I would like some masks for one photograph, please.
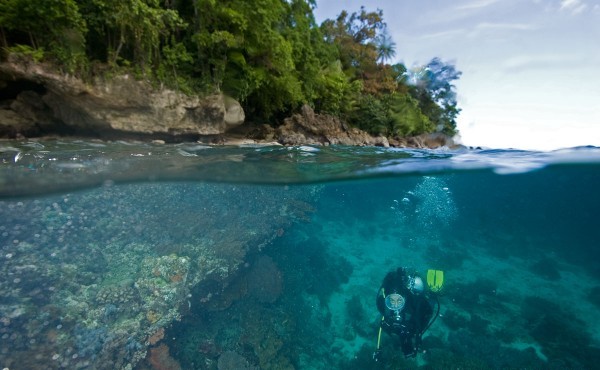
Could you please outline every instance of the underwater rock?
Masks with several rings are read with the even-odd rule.
[[[444,323],[449,329],[454,331],[465,327],[469,321],[467,314],[463,314],[450,309],[449,308],[441,318]]]
[[[183,302],[183,297],[187,296],[188,292],[186,281],[188,276],[190,265],[189,259],[185,257],[179,257],[175,255],[170,256],[150,257],[144,258],[141,268],[142,275],[134,284],[140,295],[146,319],[152,324],[163,325],[172,321],[180,318],[180,313],[177,306]]]
[[[455,283],[452,287],[447,289],[453,293],[455,303],[466,311],[469,312],[471,308],[483,304],[493,306],[497,305],[499,299],[497,296],[497,282],[486,278],[478,278],[476,281],[465,284]]]
[[[214,311],[226,310],[236,301],[249,297],[256,299],[259,303],[273,303],[278,299],[282,292],[283,288],[283,280],[281,272],[271,257],[263,255],[258,258],[248,270],[242,271],[228,284],[219,291],[216,287],[219,284],[213,280],[208,280],[199,285],[194,293],[201,296],[200,302],[207,310]]]
[[[242,356],[236,352],[231,351],[227,351],[222,353],[218,360],[217,366],[218,370],[253,370],[257,368],[250,365],[246,359]]]
[[[556,281],[560,279],[561,275],[559,270],[559,266],[557,261],[549,257],[545,257],[534,263],[530,267],[530,271],[537,275],[552,281]]]
[[[154,370],[181,370],[180,364],[170,355],[168,346],[162,344],[157,347],[151,348],[149,351],[149,357],[148,361],[151,365]]]
[[[514,368],[518,369],[523,368],[549,368],[547,363],[540,360],[537,356],[533,348],[530,347],[523,350],[519,350],[502,345],[498,340],[491,336],[480,336],[463,329],[448,333],[448,346],[453,355],[457,356],[453,361],[458,360],[455,368],[486,368],[497,369]],[[475,367],[463,367],[466,363],[479,364]],[[433,368],[442,368],[433,366]]]
[[[131,303],[139,299],[137,296],[137,291],[131,286],[124,287],[120,286],[108,286],[100,289],[96,295],[96,303],[100,305],[113,304]]]
[[[597,287],[592,288],[587,296],[588,300],[593,304],[599,308],[600,308],[600,286],[595,286]]]
[[[276,301],[282,293],[283,287],[283,279],[280,270],[270,256],[261,256],[254,264],[250,272],[247,277],[249,294],[260,302],[263,303],[272,303]]]
[[[470,320],[468,324],[468,326],[469,330],[475,334],[480,336],[484,336],[486,335],[488,330],[488,326],[490,325],[490,321],[484,318],[479,315],[472,313],[470,316]]]
[[[257,358],[260,369],[269,370],[293,370],[294,368],[288,356],[285,339],[277,329],[276,325],[265,325],[273,319],[273,313],[266,310],[261,310],[248,304],[246,310],[241,312],[243,316],[242,325],[242,334],[240,338],[240,343],[251,348],[253,353]]]
[[[148,342],[150,345],[154,345],[156,344],[164,338],[165,333],[165,329],[162,327],[161,327],[153,334],[148,338]]]

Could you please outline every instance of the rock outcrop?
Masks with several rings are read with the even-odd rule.
[[[284,145],[301,145],[305,144],[330,145],[336,145],[381,146],[388,147],[389,143],[386,137],[380,136],[375,137],[357,128],[351,127],[346,124],[335,117],[327,115],[317,114],[307,105],[301,108],[301,113],[295,114],[291,117],[284,120],[284,124],[276,129],[275,134],[277,141]]]
[[[149,82],[137,80],[128,75],[120,75],[107,80],[97,79],[92,83],[86,83],[73,77],[57,74],[39,64],[10,61],[0,64],[0,136],[33,136],[70,133],[104,136],[145,137],[164,137],[212,135],[223,134],[229,129],[243,123],[245,118],[243,109],[237,101],[221,94],[215,94],[204,97],[190,96],[165,88],[155,88]]]
[[[433,149],[442,147],[453,148],[459,147],[450,136],[440,133],[424,134],[412,137],[392,138],[381,136],[373,136],[366,132],[351,126],[336,117],[325,114],[317,114],[306,104],[301,109],[300,113],[295,114],[284,120],[284,124],[276,128],[267,124],[258,124],[248,123],[233,129],[224,136],[220,137],[216,140],[209,138],[209,143],[234,145],[254,143],[289,145],[333,145],[370,146],[409,148],[422,148]]]
[[[455,142],[453,138],[446,135],[442,133],[432,133],[430,134],[423,134],[416,136],[404,138],[396,138],[390,140],[390,146],[395,147],[404,147],[424,149],[435,149],[445,147],[453,149],[461,146]]]

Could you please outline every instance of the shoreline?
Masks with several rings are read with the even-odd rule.
[[[307,103],[277,125],[255,122],[247,119],[241,104],[234,99],[218,92],[204,96],[190,96],[162,87],[158,88],[145,80],[138,80],[127,74],[119,75],[108,80],[98,78],[92,81],[85,82],[75,77],[58,73],[52,66],[36,63],[18,63],[12,60],[0,64],[0,138],[11,139],[46,139],[66,137],[88,139],[137,141],[161,143],[196,142],[213,145],[252,145],[259,144],[293,146],[298,145],[334,145],[420,148],[461,147],[453,138],[441,133],[427,133],[410,137],[388,137],[381,135],[374,136],[332,115],[316,112]]]
[[[416,137],[404,138],[408,145],[399,145],[390,143],[389,145],[348,144],[330,143],[326,142],[322,143],[309,142],[293,144],[284,144],[277,140],[256,139],[238,135],[230,135],[226,134],[201,136],[195,139],[185,140],[178,138],[171,140],[166,140],[158,138],[139,138],[134,135],[120,136],[109,135],[104,137],[80,135],[63,135],[49,134],[38,136],[27,136],[19,135],[15,137],[0,137],[0,142],[37,141],[65,140],[100,142],[116,142],[121,141],[135,143],[142,143],[160,145],[175,144],[194,143],[212,146],[245,146],[249,145],[258,146],[301,146],[305,145],[314,146],[351,146],[362,147],[366,146],[399,148],[418,149],[432,149],[447,148],[451,149],[464,148],[467,147],[461,144],[454,143],[453,139],[448,137],[440,138],[435,137],[436,134],[431,134],[434,138],[430,138],[423,135]],[[447,141],[450,145],[445,145]]]

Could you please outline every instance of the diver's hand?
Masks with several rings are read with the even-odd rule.
[[[373,353],[373,357],[372,355],[374,361],[377,362],[381,360],[381,350],[377,350]]]

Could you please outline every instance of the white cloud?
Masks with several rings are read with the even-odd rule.
[[[503,64],[504,69],[508,72],[528,69],[553,68],[570,68],[576,63],[581,61],[580,56],[572,54],[547,54],[545,55],[520,55],[507,59]]]
[[[442,24],[451,24],[457,22],[462,22],[466,19],[475,17],[479,14],[484,14],[491,11],[489,8],[495,5],[502,4],[499,0],[461,0],[455,5],[451,2],[441,2],[438,8],[428,8],[430,12],[428,14],[420,23],[425,24],[439,25]]]
[[[562,11],[567,11],[572,13],[573,14],[578,14],[582,12],[587,8],[587,4],[580,0],[561,0],[560,9]]]
[[[463,10],[478,9],[487,7],[494,4],[498,2],[500,0],[477,0],[472,2],[461,5],[459,5],[455,8],[458,10]]]
[[[452,29],[448,30],[437,32],[422,35],[417,38],[424,39],[437,39],[449,37],[455,37],[455,36],[464,34],[466,32],[462,29]]]
[[[428,39],[440,39],[463,36],[466,37],[479,37],[483,32],[514,31],[525,31],[536,30],[538,27],[531,24],[519,23],[500,23],[482,22],[468,29],[466,28],[456,28],[444,30],[437,32],[426,33],[416,37],[423,40]]]
[[[484,22],[477,25],[476,28],[483,30],[487,29],[496,30],[533,30],[538,28],[535,25],[520,23],[494,23]]]

